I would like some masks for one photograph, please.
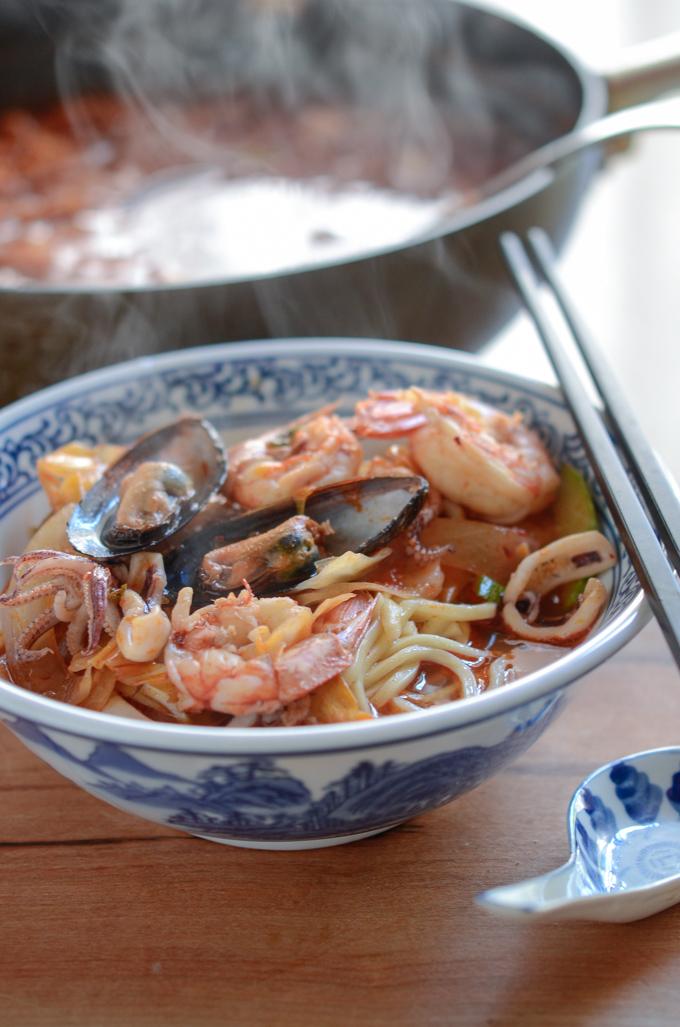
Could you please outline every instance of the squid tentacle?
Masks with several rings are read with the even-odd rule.
[[[89,656],[93,654],[99,641],[105,622],[110,576],[108,570],[101,566],[96,566],[85,575],[83,582],[83,595],[85,608],[88,616],[88,647],[83,651],[84,655]]]
[[[16,659],[23,662],[34,661],[50,654],[52,650],[46,647],[39,650],[34,650],[30,648],[45,632],[60,623],[52,609],[48,609],[26,628],[19,637],[16,644],[15,655]]]
[[[69,653],[74,654],[82,649],[84,636],[87,629],[89,616],[86,606],[83,604],[79,608],[75,616],[69,624],[66,636],[66,645]],[[91,653],[86,653],[86,655],[91,655]]]
[[[48,582],[34,588],[27,592],[23,592],[17,589],[11,594],[4,596],[0,596],[0,605],[11,608],[21,606],[40,598],[45,598],[55,594],[63,589],[57,582]]]
[[[69,623],[66,635],[66,645],[73,655],[82,648],[84,632],[87,628],[87,645],[82,652],[87,657],[95,652],[105,626],[112,626],[116,620],[115,604],[107,597],[112,580],[109,569],[83,557],[50,550],[38,550],[17,556],[5,558],[0,564],[13,564],[17,587],[10,595],[0,596],[0,607],[19,607],[40,599],[55,597],[51,606],[23,631],[17,642],[17,658],[23,660],[37,660],[51,650],[45,649],[34,651],[29,648],[44,632],[62,622]]]
[[[420,541],[420,533],[425,527],[438,514],[438,505],[432,504],[422,508],[412,523],[407,532],[406,548],[409,555],[419,567],[438,559],[446,553],[454,551],[455,547],[450,543],[434,547],[427,547]]]

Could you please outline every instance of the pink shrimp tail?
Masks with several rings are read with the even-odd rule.
[[[320,617],[316,621],[313,628],[314,633],[333,634],[352,655],[356,653],[364,637],[370,626],[373,612],[378,598],[363,590]]]
[[[372,393],[368,399],[357,403],[355,410],[355,418],[352,428],[358,437],[394,438],[408,434],[427,423],[427,416],[417,410],[413,402],[405,398],[397,390],[378,393]]]
[[[312,691],[344,670],[352,664],[354,656],[334,634],[314,634],[282,652],[274,659],[274,667],[278,683],[280,703],[284,706],[303,695]]]

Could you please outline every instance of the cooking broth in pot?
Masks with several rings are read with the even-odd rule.
[[[435,226],[445,208],[450,210],[467,186],[495,172],[518,155],[519,140],[500,135],[493,145],[455,147],[443,137],[430,144],[397,137],[359,111],[315,104],[292,113],[270,108],[263,111],[245,100],[170,111],[162,131],[121,100],[96,95],[78,101],[77,120],[88,132],[74,132],[68,111],[61,105],[37,115],[14,109],[0,117],[0,285],[11,286],[45,283],[56,286],[139,286],[247,278],[356,257],[363,253],[396,246]],[[186,149],[191,146],[213,159],[187,162]]]

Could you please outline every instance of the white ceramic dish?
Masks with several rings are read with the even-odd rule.
[[[502,689],[431,710],[360,723],[272,729],[227,729],[135,722],[61,704],[0,680],[0,716],[9,728],[49,764],[93,794],[126,811],[218,841],[260,848],[300,848],[338,844],[376,833],[451,800],[481,783],[526,750],[564,706],[575,682],[617,650],[643,626],[648,616],[639,584],[606,510],[601,509],[603,529],[619,550],[619,565],[610,573],[611,601],[588,640],[555,662]],[[322,338],[210,346],[129,362],[71,380],[20,401],[0,412],[0,551],[5,555],[21,552],[28,539],[28,525],[39,523],[48,509],[35,474],[35,458],[70,440],[126,442],[187,412],[209,417],[229,442],[337,400],[341,412],[350,413],[356,400],[375,390],[411,385],[470,392],[505,410],[521,410],[528,424],[537,429],[557,462],[565,460],[585,471],[597,500],[597,491],[578,437],[558,391],[478,364],[474,359],[452,351],[412,344]]]

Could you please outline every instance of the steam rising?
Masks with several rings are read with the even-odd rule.
[[[121,97],[142,109],[157,131],[188,159],[222,163],[232,174],[257,169],[256,157],[250,169],[243,169],[243,154],[234,154],[220,137],[220,117],[198,131],[187,123],[186,106],[217,101],[223,104],[245,97],[264,115],[276,108],[291,115],[318,105],[350,107],[357,115],[354,143],[386,146],[390,155],[390,185],[395,188],[441,189],[454,159],[451,118],[463,141],[473,122],[478,139],[486,137],[493,121],[482,93],[466,70],[468,61],[459,28],[460,9],[449,3],[415,3],[409,0],[145,0],[119,0],[99,7],[93,22],[91,4],[84,6],[79,20],[64,39],[60,55],[60,79],[64,93],[72,96],[80,90],[83,69],[100,68]]]
[[[432,202],[484,177],[570,127],[574,114],[574,89],[554,62],[517,40],[517,30],[499,18],[443,0],[34,0],[48,31],[58,41],[57,78],[74,127],[85,143],[96,141],[97,131],[78,98],[82,90],[112,89],[134,114],[149,149],[164,156],[165,164],[206,166],[208,177],[290,179],[309,156],[312,138],[316,163],[306,173],[346,183],[366,182]],[[309,274],[275,274],[224,287],[56,295],[6,294],[3,312],[6,382],[2,402],[75,373],[132,356],[219,340],[283,335],[338,334],[421,339],[449,345],[468,311],[489,304],[487,285],[473,275],[466,254],[442,238],[384,261],[349,261],[340,269],[321,267]],[[257,123],[281,116],[276,148],[234,147],[229,132],[244,112]]]

